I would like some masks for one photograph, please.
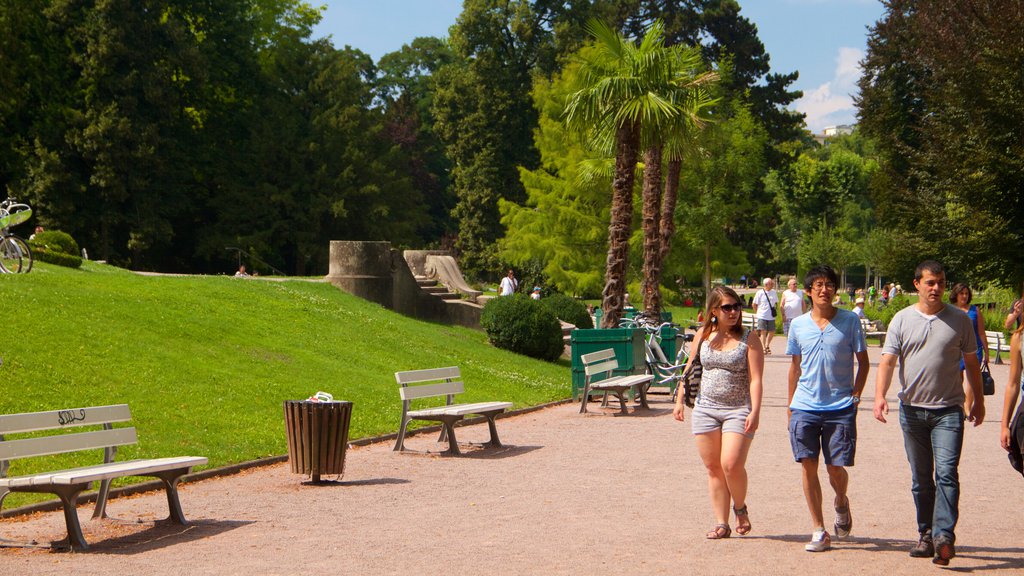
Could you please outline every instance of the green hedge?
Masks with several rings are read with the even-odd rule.
[[[559,319],[572,324],[581,329],[590,329],[594,328],[592,319],[584,303],[569,296],[557,293],[541,299],[540,302]]]
[[[558,359],[564,351],[561,327],[555,315],[539,302],[521,294],[494,298],[485,305],[481,315],[481,325],[487,333],[489,340],[494,346],[532,357],[552,361]]]
[[[40,261],[71,268],[81,268],[82,261],[80,249],[77,243],[69,234],[57,230],[40,232],[34,235],[29,243],[34,258]]]

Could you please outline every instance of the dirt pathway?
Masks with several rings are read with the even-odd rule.
[[[776,355],[767,360],[765,409],[749,462],[752,535],[716,542],[703,539],[713,522],[707,501],[705,477],[687,425],[674,422],[666,396],[654,396],[651,413],[636,416],[578,415],[576,406],[565,405],[499,421],[505,449],[472,451],[464,458],[445,458],[430,454],[395,454],[384,443],[350,450],[343,483],[323,486],[304,485],[283,464],[183,486],[182,499],[191,527],[87,521],[90,510],[80,509],[91,550],[77,555],[27,549],[0,549],[0,574],[205,574],[230,575],[450,573],[459,574],[770,574],[823,573],[900,575],[941,569],[906,554],[916,536],[909,473],[897,422],[882,425],[871,418],[869,401],[861,412],[858,463],[850,475],[855,538],[835,544],[833,552],[813,555],[802,550],[811,530],[800,487],[799,468],[792,460],[785,425],[785,376],[789,359]],[[988,399],[989,421],[968,433],[961,467],[962,493],[957,557],[948,569],[1019,575],[1024,568],[1023,522],[1018,511],[1024,494],[1024,478],[1013,472],[998,444],[998,416],[1008,369],[993,365],[999,392]],[[62,538],[61,514],[47,513],[0,521],[0,534],[8,538]],[[111,514],[153,518],[167,515],[162,493],[113,500]],[[407,445],[414,450],[440,450],[433,436],[414,436]],[[486,441],[486,426],[459,429],[462,442]],[[879,348],[871,348],[872,363],[877,364]]]

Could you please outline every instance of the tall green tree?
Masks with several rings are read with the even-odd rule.
[[[1024,236],[1018,223],[1024,218],[1024,200],[1019,192],[1024,184],[1024,140],[1016,127],[1024,124],[1024,98],[1019,88],[1024,82],[1024,48],[1018,38],[1024,24],[1024,4],[1018,1],[966,0],[953,5],[935,0],[889,0],[883,17],[870,31],[858,103],[861,129],[878,142],[884,181],[878,200],[879,214],[886,227],[922,238],[958,277],[977,282],[993,280],[1017,286],[1024,277]]]

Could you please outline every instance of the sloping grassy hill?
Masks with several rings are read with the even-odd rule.
[[[567,364],[550,364],[494,349],[480,331],[416,321],[349,295],[328,284],[297,281],[280,282],[216,277],[147,277],[87,261],[79,271],[38,263],[29,275],[0,275],[0,300],[5,334],[0,344],[0,414],[121,403],[130,404],[140,444],[121,449],[117,459],[174,455],[207,455],[211,467],[286,453],[282,400],[306,398],[320,389],[355,404],[350,436],[356,438],[396,431],[401,416],[393,371],[459,365],[468,387],[463,401],[508,400],[521,407],[568,397],[570,376]],[[78,465],[83,460],[59,458],[36,465],[14,461],[11,476],[42,467]],[[87,463],[101,462],[98,454]]]

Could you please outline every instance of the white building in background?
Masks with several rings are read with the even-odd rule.
[[[832,137],[852,134],[855,125],[847,125],[828,126],[823,129],[823,137]]]

